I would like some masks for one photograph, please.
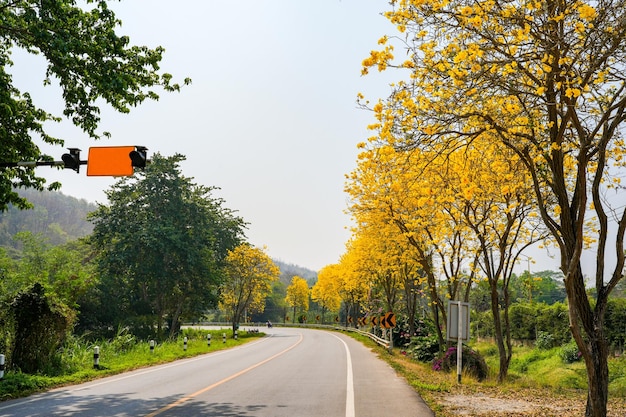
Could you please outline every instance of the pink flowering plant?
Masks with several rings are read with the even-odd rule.
[[[464,372],[475,377],[480,381],[484,380],[488,375],[488,368],[484,359],[480,354],[467,346],[463,345],[462,358],[462,368]],[[432,369],[438,371],[450,372],[451,370],[456,369],[457,353],[457,347],[454,346],[447,349],[447,351],[440,357],[434,360],[433,363]]]

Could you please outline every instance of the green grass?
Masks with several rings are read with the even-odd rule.
[[[568,364],[563,362],[560,356],[560,347],[547,350],[542,350],[526,346],[521,346],[513,348],[513,355],[509,368],[509,379],[516,382],[519,386],[524,387],[583,389],[587,388],[585,364],[581,361]],[[484,343],[475,343],[473,347],[483,355],[490,369],[490,373],[494,378],[499,367],[499,358],[497,350],[492,344]]]
[[[31,375],[8,371],[0,383],[0,400],[4,400],[21,397],[56,387],[84,382],[105,376],[112,375],[136,369],[169,362],[237,346],[264,335],[263,333],[251,333],[240,330],[238,340],[233,340],[230,329],[224,330],[206,331],[186,329],[178,340],[160,343],[151,351],[148,341],[140,341],[130,334],[121,334],[112,340],[91,343],[75,337],[70,338],[55,359],[54,363],[37,375]],[[94,346],[100,347],[99,367],[95,369],[93,356]],[[188,337],[187,349],[184,350],[183,335]],[[210,348],[207,342],[207,333],[212,335]],[[222,336],[225,332],[227,338],[224,344]]]

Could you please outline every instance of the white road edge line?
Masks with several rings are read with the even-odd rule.
[[[337,336],[331,333],[332,337],[333,336],[342,342],[346,350],[347,372],[346,399],[346,406],[345,417],[355,417],[355,406],[354,389],[354,385],[352,365],[351,356],[349,348],[346,342]]]

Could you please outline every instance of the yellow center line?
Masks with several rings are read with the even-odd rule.
[[[145,416],[146,417],[153,417],[180,405],[212,389],[238,377],[270,361],[280,356],[294,348],[303,341],[303,336],[301,333],[298,340],[295,344],[280,352],[270,357],[247,368],[204,388],[169,404]]]

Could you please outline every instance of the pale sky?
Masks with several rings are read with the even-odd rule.
[[[68,122],[50,125],[50,132],[65,139],[67,147],[81,148],[85,160],[89,146],[142,145],[165,156],[181,153],[188,158],[182,166],[183,174],[199,184],[222,188],[215,195],[225,200],[225,206],[236,211],[250,225],[246,233],[249,242],[257,246],[267,246],[269,256],[315,270],[338,261],[348,237],[347,195],[343,192],[344,178],[356,166],[357,144],[371,135],[366,126],[373,122],[372,114],[356,107],[356,95],[360,92],[373,102],[389,93],[389,85],[399,74],[360,76],[361,64],[383,35],[395,33],[393,27],[380,13],[390,8],[385,0],[243,0],[237,1],[189,0],[176,2],[161,0],[127,0],[108,3],[124,24],[117,33],[130,36],[132,44],[166,47],[162,69],[174,75],[176,81],[190,76],[194,82],[180,93],[163,93],[159,102],[146,102],[126,115],[118,114],[103,104],[101,130],[111,132],[112,138],[94,142]],[[37,104],[60,115],[60,89],[41,86],[45,68],[40,60],[16,53],[13,81],[24,91],[30,91]],[[111,178],[87,177],[84,165],[79,172],[38,167],[38,174],[63,183],[62,193],[94,202],[106,203],[104,192],[116,181]],[[58,160],[65,149],[41,147]]]

